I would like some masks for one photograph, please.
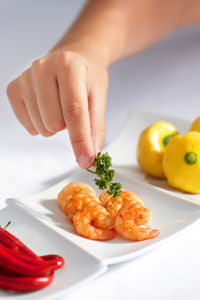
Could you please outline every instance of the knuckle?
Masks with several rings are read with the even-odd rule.
[[[75,53],[72,51],[68,51],[70,50],[67,51],[63,53],[65,58],[65,62],[66,64],[70,64],[74,61]]]
[[[37,60],[33,61],[32,66],[35,70],[36,69],[40,68],[43,64],[43,59],[39,58],[41,59],[35,59]]]
[[[68,118],[79,118],[85,114],[85,110],[81,104],[76,100],[72,100],[71,103],[66,106],[65,111],[66,114]]]
[[[81,135],[76,135],[78,136],[72,136],[71,138],[71,142],[73,146],[79,145],[77,146],[84,144],[86,139],[85,140],[85,136]]]
[[[74,64],[75,60],[76,62],[78,58],[78,56],[75,52],[71,51],[67,50],[69,51],[62,51],[58,53],[58,62],[59,66],[66,67],[64,68],[69,68],[70,66]]]
[[[62,51],[58,53],[57,56],[57,60],[58,66],[64,66],[65,65],[67,60],[66,57],[66,52],[64,51]]]
[[[43,59],[37,59],[39,60],[35,60],[32,64],[32,69],[31,67],[33,75],[37,77],[41,77],[43,69],[43,65],[44,65]]]
[[[58,55],[57,64],[57,68],[59,73],[63,74],[63,72],[68,73],[75,72],[76,70],[77,74],[85,76],[86,75],[88,71],[88,67],[87,63],[78,53],[71,51],[63,51],[56,54]]]

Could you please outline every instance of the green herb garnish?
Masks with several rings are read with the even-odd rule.
[[[116,172],[112,169],[108,169],[112,166],[112,162],[111,158],[108,153],[104,153],[98,152],[97,157],[94,161],[94,163],[96,167],[96,171],[93,171],[89,169],[87,169],[87,171],[98,176],[99,177],[94,179],[94,180],[99,189],[103,190],[107,188],[108,188],[107,194],[112,195],[115,197],[120,196],[121,192],[120,191],[121,187],[122,187],[120,183],[112,183],[113,178]]]

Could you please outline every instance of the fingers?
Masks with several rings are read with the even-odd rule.
[[[53,66],[54,62],[46,63],[41,60],[37,60],[39,61],[34,62],[32,66],[32,75],[33,85],[35,88],[35,92],[37,96],[37,103],[39,111],[41,115],[41,118],[47,130],[51,133],[55,133],[66,128],[66,124],[63,117],[59,96],[57,81],[55,74],[51,70]]]
[[[35,88],[32,81],[31,70],[28,70],[22,74],[20,78],[20,93],[24,102],[26,106],[27,111],[32,122],[37,131],[42,135],[46,137],[52,135],[45,126],[40,113],[37,101],[37,97],[36,93]]]
[[[92,164],[95,155],[91,135],[90,119],[88,105],[87,82],[87,69],[82,62],[79,57],[74,56],[74,54],[69,53],[60,57],[60,62],[63,67],[59,69],[57,74],[58,78],[58,81],[60,96],[62,110],[64,119],[67,125],[70,137],[71,142],[77,161],[82,168],[87,168]]]
[[[20,95],[19,88],[18,80],[15,80],[9,84],[7,90],[7,94],[11,104],[13,110],[17,118],[22,125],[26,128],[29,133],[33,135],[37,135],[39,133],[38,132],[34,126],[29,116],[25,105]]]
[[[8,96],[14,111],[17,117],[24,127],[32,134],[36,134],[38,133],[46,137],[50,136],[66,127],[66,125],[62,113],[59,96],[57,83],[52,69],[52,65],[48,63],[43,64],[43,59],[34,62],[32,68],[26,71],[16,80],[9,85],[8,90]]]

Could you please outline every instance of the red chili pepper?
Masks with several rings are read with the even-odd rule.
[[[0,244],[2,241],[2,243],[10,249],[11,249],[15,252],[16,256],[22,260],[31,264],[42,265],[44,262],[44,260],[47,261],[53,265],[54,265],[54,269],[58,269],[64,265],[64,259],[60,256],[52,255],[44,256],[42,257],[38,256],[33,252],[18,239],[6,230],[2,228],[0,228]]]
[[[21,291],[32,291],[40,289],[45,287],[52,283],[54,276],[54,272],[52,272],[47,275],[36,277],[16,277],[8,276],[1,274],[0,275],[0,288],[8,290]]]
[[[11,234],[6,230],[0,227],[0,288],[8,290],[21,291],[32,291],[40,289],[45,287],[50,284],[53,280],[54,274],[54,270],[62,267],[65,262],[62,256],[56,255],[51,254],[42,256],[38,256],[25,245],[21,241]]]
[[[36,260],[27,256],[20,254],[19,254],[16,256],[15,253],[13,255],[18,258],[23,261],[29,263],[33,265],[42,266],[48,266],[48,265],[52,267],[52,270],[55,270],[61,268],[64,264],[65,263],[64,258],[58,255],[51,254],[42,256],[37,256],[41,259],[40,260]]]
[[[41,257],[45,262],[49,262],[50,263],[54,266],[54,270],[61,268],[64,264],[65,262],[64,258],[58,255],[54,255],[50,254],[50,255],[41,256]]]
[[[40,275],[44,275],[49,272],[57,268],[57,262],[52,263],[51,261],[40,265],[34,265],[29,263],[22,260],[18,257],[16,257],[12,250],[10,250],[2,244],[0,244],[0,265],[20,274],[27,275],[34,275],[32,276]]]
[[[0,242],[2,243],[10,249],[11,249],[16,252],[21,253],[25,255],[29,256],[38,260],[40,260],[40,258],[32,251],[17,238],[6,230],[0,227]]]
[[[36,259],[23,254],[19,252],[19,253],[12,250],[8,248],[7,247],[7,252],[11,255],[12,255],[18,259],[24,262],[28,263],[32,265],[40,266],[44,264],[45,263],[43,259],[42,258],[38,256],[38,260],[36,257]]]
[[[0,274],[7,276],[18,277],[19,275],[19,274],[8,269],[2,266],[0,266]]]
[[[35,260],[27,256],[20,254],[19,254],[16,256],[15,253],[10,253],[12,254],[16,257],[23,261],[29,263],[33,265],[42,266],[51,266],[53,270],[59,269],[60,268],[64,265],[65,261],[64,258],[58,255],[51,254],[42,256],[37,256],[41,259],[39,260]]]
[[[22,261],[32,265],[39,266],[43,266],[45,267],[50,266],[52,270],[55,270],[60,268],[64,265],[65,261],[64,258],[58,255],[51,254],[42,256],[38,256],[39,260],[36,260],[20,253],[16,253],[11,251],[13,250],[7,249],[8,253],[14,256]],[[1,256],[1,252],[0,254]]]

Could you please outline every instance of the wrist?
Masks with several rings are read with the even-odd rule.
[[[68,32],[56,46],[53,50],[74,45],[82,48],[89,52],[99,56],[106,66],[108,66],[114,61],[121,57],[122,44],[124,48],[124,43],[126,31],[126,14],[122,9],[124,6],[121,0],[90,0],[77,20],[72,26]]]

